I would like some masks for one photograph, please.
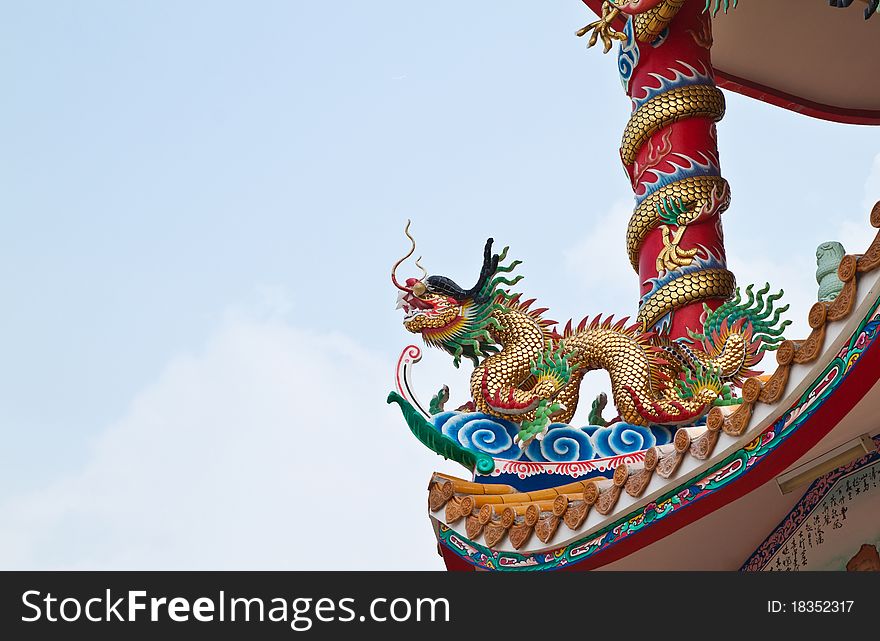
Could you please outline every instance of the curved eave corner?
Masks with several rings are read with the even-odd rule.
[[[851,109],[823,104],[790,94],[780,90],[743,79],[714,67],[716,82],[719,87],[796,113],[824,120],[845,124],[868,125],[880,125],[880,110],[873,110]]]
[[[644,464],[619,466],[612,479],[579,481],[552,489],[556,497],[530,497],[506,486],[485,486],[436,474],[429,486],[429,509],[442,552],[450,569],[459,565],[453,558],[485,570],[587,570],[609,564],[670,534],[773,480],[820,442],[880,379],[880,232],[864,254],[843,257],[838,273],[845,286],[833,303],[815,303],[808,318],[812,333],[804,340],[786,341],[777,353],[777,370],[769,377],[748,379],[743,389],[743,404],[734,407],[713,409],[705,428],[680,428],[674,443],[647,451]],[[505,494],[501,507],[507,502],[516,507],[501,514],[480,508],[479,493]],[[880,229],[880,202],[871,211],[871,225]]]

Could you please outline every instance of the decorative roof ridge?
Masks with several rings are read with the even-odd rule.
[[[709,412],[705,426],[678,428],[672,443],[646,449],[644,463],[618,465],[611,479],[591,479],[531,492],[517,492],[512,486],[475,483],[436,473],[429,484],[429,508],[432,513],[446,507],[444,521],[450,525],[464,518],[467,535],[472,540],[483,534],[487,547],[494,548],[507,534],[514,549],[519,550],[528,542],[533,532],[546,545],[562,521],[574,532],[582,527],[593,507],[603,516],[611,516],[623,490],[633,498],[641,497],[655,473],[670,481],[666,487],[682,479],[674,475],[687,455],[702,461],[711,457],[721,432],[737,439],[747,432],[756,404],[775,405],[782,401],[793,364],[810,364],[824,352],[827,323],[844,320],[850,315],[856,304],[858,274],[872,272],[880,267],[880,231],[867,249],[863,254],[843,256],[837,269],[844,288],[832,302],[816,302],[810,309],[807,320],[812,330],[806,340],[784,340],[777,351],[777,367],[772,375],[751,377],[742,384],[742,404],[716,407]],[[876,202],[870,213],[870,222],[874,228],[880,230],[880,202]],[[484,490],[478,495],[471,492],[473,486],[496,489]]]

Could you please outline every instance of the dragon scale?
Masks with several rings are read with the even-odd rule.
[[[507,249],[493,256],[491,238],[484,249],[484,262],[476,286],[466,290],[442,275],[410,280],[400,287],[399,303],[406,313],[404,324],[408,331],[422,335],[427,344],[446,350],[459,364],[463,357],[472,360],[475,366],[470,379],[471,401],[463,408],[505,418],[527,426],[540,421],[541,415],[556,422],[570,422],[577,409],[581,382],[587,371],[606,370],[619,419],[637,425],[690,423],[704,414],[719,400],[731,401],[731,386],[739,386],[765,351],[777,347],[786,323],[778,323],[785,307],[773,308],[781,293],[768,296],[769,286],[755,292],[747,287],[745,299],[739,291],[724,294],[729,300],[715,310],[705,308],[700,331],[678,339],[642,330],[643,322],[627,325],[627,318],[612,324],[612,319],[583,320],[574,328],[570,320],[560,333],[544,315],[546,308],[532,308],[533,300],[524,301],[508,289],[522,278],[509,276],[519,261],[504,266]],[[704,279],[714,273],[706,269],[680,278]],[[719,279],[724,288],[733,284],[724,275]]]
[[[687,335],[688,328],[697,327],[705,304],[714,309],[732,294],[735,284],[729,271],[722,282],[706,287],[707,278],[677,278],[685,268],[727,270],[719,215],[727,209],[730,199],[728,183],[721,177],[715,124],[724,116],[725,98],[715,84],[711,58],[711,17],[705,4],[696,0],[618,0],[606,3],[602,18],[577,33],[582,36],[592,30],[591,44],[600,36],[609,50],[613,39],[620,42],[618,66],[624,87],[632,102],[632,112],[621,139],[620,156],[631,182],[636,202],[626,235],[627,254],[642,283],[643,330],[657,330],[674,338]],[[658,291],[657,281],[677,281],[675,286]],[[611,26],[622,20],[625,27],[620,33]]]
[[[450,353],[457,367],[466,358],[475,364],[470,380],[470,400],[458,409],[483,413],[520,423],[520,444],[544,433],[552,422],[571,422],[578,405],[581,381],[588,370],[604,370],[608,375],[618,420],[637,425],[693,423],[715,406],[740,403],[734,394],[766,352],[778,348],[788,321],[779,322],[787,306],[775,306],[782,293],[769,294],[770,287],[740,289],[727,267],[720,216],[730,205],[730,187],[719,171],[716,124],[725,115],[725,96],[716,88],[710,54],[712,40],[710,8],[722,6],[718,0],[618,0],[604,2],[600,19],[578,31],[579,37],[588,34],[591,47],[600,37],[607,51],[618,40],[618,71],[633,108],[621,140],[620,157],[633,189],[635,205],[626,233],[627,255],[640,280],[640,302],[635,324],[595,319],[556,331],[556,323],[511,290],[522,277],[511,275],[519,261],[505,264],[507,249],[493,255],[491,238],[486,243],[479,278],[474,286],[466,290],[447,277],[428,274],[399,283],[394,272],[415,250],[415,240],[408,254],[391,268],[406,329],[422,335],[426,343]],[[441,408],[449,394],[437,397],[430,407]]]
[[[707,411],[717,396],[717,390],[708,388],[691,398],[681,398],[672,382],[685,370],[717,371],[720,380],[728,381],[740,378],[748,363],[747,340],[741,333],[730,333],[714,355],[673,342],[657,341],[654,335],[641,332],[637,325],[625,327],[625,320],[613,325],[611,319],[575,330],[561,337],[541,330],[527,311],[514,308],[497,313],[503,329],[491,333],[503,348],[475,368],[470,382],[476,410],[488,414],[527,421],[534,417],[532,410],[541,400],[553,398],[565,407],[553,417],[555,421],[565,423],[572,419],[578,404],[580,383],[585,373],[594,370],[604,370],[608,373],[613,397],[621,419],[629,423],[645,425],[651,422],[674,423],[691,421]],[[529,372],[529,364],[540,360],[544,352],[560,350],[567,355],[572,374],[566,383],[553,376],[537,378]],[[650,417],[645,417],[645,408],[651,408]]]

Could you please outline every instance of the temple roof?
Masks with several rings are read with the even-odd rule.
[[[533,492],[519,492],[509,485],[476,483],[436,473],[429,484],[429,509],[438,526],[438,534],[472,559],[481,554],[476,545],[485,546],[483,553],[501,550],[510,565],[536,563],[535,558],[571,555],[573,549],[587,550],[597,557],[608,545],[665,516],[690,500],[691,488],[698,488],[699,498],[750,471],[760,456],[770,452],[815,411],[814,400],[831,392],[829,375],[822,373],[838,361],[851,368],[867,346],[865,336],[876,336],[876,327],[852,313],[855,308],[873,318],[876,314],[880,271],[880,232],[864,254],[844,256],[837,273],[844,285],[834,302],[817,302],[807,316],[812,331],[805,339],[785,341],[777,352],[777,368],[772,375],[747,379],[742,389],[742,405],[712,408],[705,426],[678,429],[673,443],[647,449],[642,463],[618,465],[612,478],[581,480]],[[880,229],[880,202],[871,211],[871,225]],[[781,472],[806,452],[801,451],[776,472]],[[814,446],[833,426],[806,444]],[[829,353],[836,357],[830,364],[824,362]],[[707,510],[693,510],[694,519]],[[790,407],[793,394],[801,399]],[[467,540],[454,536],[459,531]]]
[[[865,20],[861,12],[853,8],[842,10],[829,6],[825,0],[743,0],[727,14],[719,12],[713,21],[714,41],[712,57],[719,86],[799,113],[834,121],[859,124],[880,124],[880,84],[877,80],[877,62],[880,58],[880,18]]]
[[[880,55],[880,18],[867,19],[859,8],[868,6],[862,1],[848,8],[829,6],[828,0],[741,0],[726,13],[718,11],[713,20],[712,60],[718,86],[780,107],[822,119],[853,124],[880,124],[880,83],[876,82],[877,72],[876,65]],[[583,0],[595,13],[601,14],[602,0]]]

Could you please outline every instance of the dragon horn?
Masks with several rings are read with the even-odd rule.
[[[492,245],[494,241],[491,237],[486,242],[484,249],[484,259],[479,278],[477,282],[467,293],[467,297],[474,297],[479,295],[491,276],[496,272],[500,257],[496,254],[492,256]]]
[[[404,232],[411,242],[411,247],[408,253],[405,255],[394,264],[391,271],[391,279],[393,284],[402,291],[406,292],[410,292],[410,289],[401,285],[396,278],[396,269],[415,252],[416,246],[416,242],[409,232],[411,222],[408,218]]]
[[[424,267],[420,264],[421,256],[416,260],[415,265],[421,270],[422,274],[421,280],[423,280],[427,278],[428,274]]]

